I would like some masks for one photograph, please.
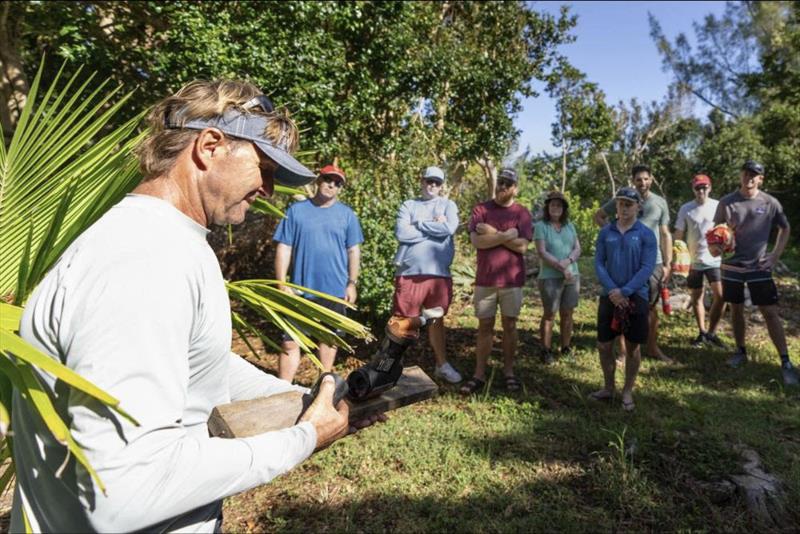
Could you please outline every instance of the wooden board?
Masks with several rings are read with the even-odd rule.
[[[307,396],[293,391],[267,397],[221,405],[213,410],[208,422],[209,431],[212,436],[228,438],[246,437],[293,426],[310,401]],[[377,397],[360,402],[346,401],[350,405],[349,417],[350,421],[357,421],[367,416],[392,410],[433,397],[438,393],[438,386],[418,366],[406,367],[396,386]]]

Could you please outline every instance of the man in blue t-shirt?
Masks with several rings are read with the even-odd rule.
[[[336,199],[346,180],[345,173],[334,165],[327,165],[321,169],[317,182],[317,190],[314,197],[294,204],[287,210],[286,216],[280,223],[273,238],[277,243],[275,259],[275,271],[277,280],[286,282],[291,262],[291,282],[305,287],[341,298],[350,303],[355,303],[357,296],[356,284],[360,267],[360,245],[364,239],[359,220],[351,208]],[[297,343],[284,337],[277,375],[282,379],[292,382],[300,361],[300,352]],[[326,372],[332,368],[336,354],[336,347],[319,343],[318,357]],[[345,305],[307,295],[308,299],[339,313],[345,314]],[[293,292],[288,286],[282,286],[283,291]]]

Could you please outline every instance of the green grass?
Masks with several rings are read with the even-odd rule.
[[[738,371],[725,367],[726,352],[687,346],[696,331],[690,312],[676,313],[662,321],[660,346],[681,363],[672,367],[652,360],[643,361],[635,397],[637,408],[632,415],[621,411],[619,398],[606,405],[586,400],[586,395],[603,384],[594,342],[595,306],[590,264],[584,260],[584,297],[576,314],[576,355],[547,368],[538,362],[538,321],[541,315],[537,293],[531,290],[521,317],[517,373],[525,385],[522,392],[509,394],[496,379],[487,394],[464,399],[453,386],[442,386],[439,398],[392,412],[389,421],[342,440],[274,482],[226,501],[225,531],[289,531],[405,532],[460,531],[471,532],[657,530],[746,531],[755,528],[739,496],[715,503],[706,486],[740,471],[740,460],[731,446],[741,442],[760,453],[765,469],[784,480],[790,517],[800,523],[796,502],[800,502],[800,392],[783,389],[776,357],[761,323],[749,329],[748,342],[754,360]],[[476,323],[469,302],[464,302],[449,315],[448,344],[453,364],[467,374],[473,370]],[[430,348],[421,344],[407,361],[432,372]],[[784,298],[786,309],[797,309],[800,296],[795,291]],[[798,334],[790,322],[790,347],[798,354]],[[501,373],[497,353],[493,357],[497,378]],[[351,357],[343,367],[358,364]]]

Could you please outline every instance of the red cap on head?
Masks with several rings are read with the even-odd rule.
[[[319,175],[322,176],[329,175],[341,177],[342,181],[346,181],[346,177],[344,171],[338,167],[334,165],[330,164],[325,166],[320,170]]]
[[[700,185],[711,185],[711,181],[710,177],[704,174],[695,175],[692,181],[692,187],[696,187]]]

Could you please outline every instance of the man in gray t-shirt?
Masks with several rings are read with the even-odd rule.
[[[739,190],[729,194],[720,199],[714,218],[716,224],[726,223],[732,230],[734,238],[734,254],[722,262],[723,300],[731,304],[731,315],[737,351],[726,363],[735,369],[746,362],[744,304],[744,285],[747,284],[753,304],[758,306],[767,324],[769,335],[780,355],[784,384],[797,385],[800,380],[789,359],[784,329],[778,310],[778,292],[772,276],[772,268],[778,261],[789,240],[790,227],[779,200],[758,189],[763,181],[764,167],[753,161],[746,161],[741,170]],[[767,252],[770,233],[775,226],[777,230],[776,242],[772,252]]]
[[[662,352],[657,343],[658,329],[658,315],[656,306],[662,289],[669,279],[671,274],[672,252],[672,238],[669,227],[670,217],[667,203],[664,198],[652,192],[653,177],[649,167],[645,165],[637,165],[632,168],[631,175],[631,181],[643,200],[639,220],[656,235],[657,243],[657,251],[656,264],[649,281],[649,302],[650,306],[649,323],[649,331],[646,354],[651,357],[656,358],[667,363],[673,363],[673,360]],[[605,203],[595,212],[594,219],[599,226],[605,226],[614,215],[616,210],[614,198]]]

